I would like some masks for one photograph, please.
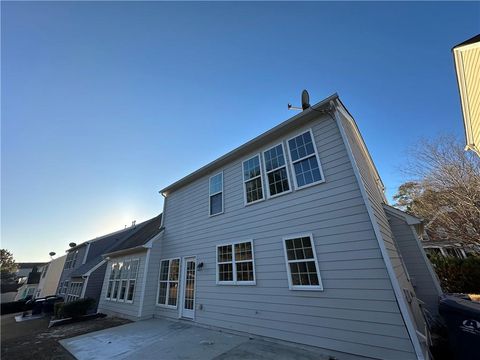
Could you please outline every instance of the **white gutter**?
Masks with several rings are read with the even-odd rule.
[[[382,256],[385,263],[400,311],[404,321],[415,352],[418,360],[425,360],[421,345],[418,338],[416,330],[411,317],[404,297],[387,251],[377,222],[376,221],[371,202],[366,192],[365,186],[361,177],[359,168],[354,156],[344,128],[338,114],[338,108],[334,106],[335,111],[334,115],[344,143],[350,160],[352,164],[353,170],[361,191],[374,232],[377,239]],[[332,100],[332,106],[335,105]]]

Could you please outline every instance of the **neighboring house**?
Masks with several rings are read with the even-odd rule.
[[[57,294],[63,296],[66,302],[88,297],[96,300],[95,310],[98,303],[106,268],[106,261],[102,255],[137,231],[139,225],[132,223],[131,227],[102,236],[72,247],[68,249],[65,261],[58,285]]]
[[[40,280],[37,289],[35,297],[43,297],[56,294],[59,282],[60,277],[62,273],[67,254],[58,258],[52,260],[48,263],[44,265],[39,269],[41,273]]]
[[[418,298],[425,303],[425,306],[433,316],[438,316],[438,302],[442,292],[439,280],[425,252],[422,247],[422,238],[424,231],[424,227],[421,220],[398,209],[384,204],[384,209],[387,215],[388,220],[404,263],[406,267],[405,271],[413,287]]]
[[[137,319],[142,318],[143,297],[155,298],[155,293],[145,292],[145,276],[154,243],[158,244],[162,231],[161,226],[162,216],[161,214],[156,217],[145,222],[139,225],[139,230],[104,254],[104,256],[108,263],[104,281],[103,294],[100,298],[98,311],[107,314]],[[152,317],[152,311],[150,315],[145,317]]]
[[[15,301],[24,299],[28,297],[35,297],[36,292],[40,279],[41,273],[38,269],[46,264],[44,263],[18,263],[17,277],[19,286],[17,293],[15,297]]]
[[[420,284],[424,282],[435,291],[435,278],[429,267],[410,218],[386,207],[383,185],[355,122],[337,96],[333,95],[162,190],[164,207],[159,241],[151,241],[141,257],[132,253],[131,260],[140,259],[136,280],[141,293],[128,305],[110,304],[113,286],[117,287],[117,274],[110,278],[111,270],[107,271],[101,297],[101,309],[135,320],[154,317],[190,320],[201,326],[219,328],[319,347],[334,354],[338,352],[380,359],[427,359],[428,336],[420,305]],[[434,309],[435,305],[427,290],[424,302]],[[110,253],[115,275],[121,264]],[[416,258],[409,262],[401,260],[413,254]],[[421,276],[422,267],[429,272]]]
[[[455,46],[452,50],[453,52],[463,114],[466,137],[466,149],[474,151],[480,156],[480,34]]]
[[[465,259],[470,256],[480,256],[480,244],[467,244],[455,243],[451,241],[443,241],[437,240],[433,241],[429,240],[423,240],[422,243],[424,249],[428,256],[435,255],[439,255],[445,257],[452,257],[461,259]]]

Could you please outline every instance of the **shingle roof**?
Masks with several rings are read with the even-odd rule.
[[[110,253],[143,245],[160,232],[161,214],[156,217],[141,223],[132,228],[128,231],[120,234],[116,233],[109,237],[104,238],[92,244],[89,253],[93,256],[85,263],[71,273],[70,277],[80,277],[100,263],[103,259],[102,255],[105,253]]]
[[[162,214],[161,214],[139,225],[141,226],[138,230],[116,246],[115,246],[107,252],[111,253],[119,251],[138,247],[144,245],[155,236],[161,232],[161,228]]]
[[[455,49],[459,47],[475,43],[480,41],[480,34],[474,36],[473,37],[468,39],[469,40],[464,41],[461,43],[454,46],[453,49]]]

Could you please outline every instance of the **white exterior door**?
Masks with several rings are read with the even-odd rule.
[[[195,257],[189,257],[185,258],[184,257],[183,266],[182,297],[181,312],[181,317],[193,319],[195,312],[195,291],[196,269],[196,261]]]

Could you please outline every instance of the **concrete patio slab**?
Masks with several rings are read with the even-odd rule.
[[[59,341],[69,352],[79,360],[114,359],[167,360],[188,359],[203,360],[251,359],[272,360],[287,360],[291,359],[306,360],[325,360],[332,359],[329,355],[316,348],[307,349],[298,347],[285,343],[271,342],[204,328],[186,322],[163,319],[150,319],[103,330]],[[350,356],[337,356],[332,357],[340,360],[358,358]]]

